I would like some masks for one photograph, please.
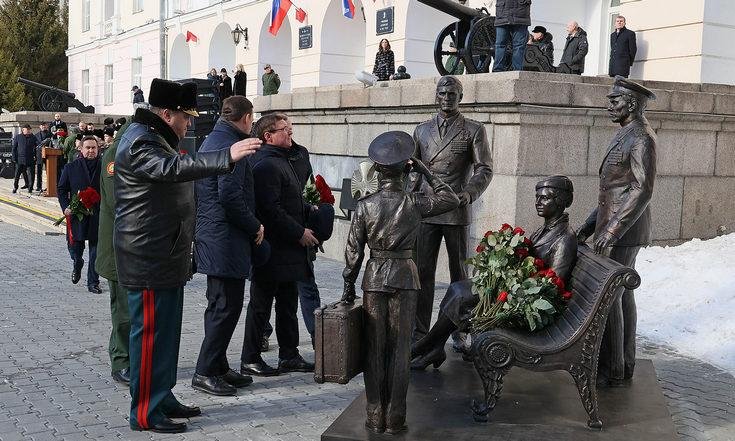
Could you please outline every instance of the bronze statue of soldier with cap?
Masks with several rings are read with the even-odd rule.
[[[425,218],[419,229],[417,249],[417,262],[421,286],[417,307],[414,340],[418,340],[428,332],[431,323],[438,252],[443,238],[446,245],[451,283],[467,279],[468,227],[471,221],[470,205],[486,190],[492,178],[492,154],[483,124],[465,117],[459,112],[459,104],[463,96],[462,84],[455,76],[443,76],[438,80],[436,88],[436,101],[439,106],[439,112],[429,120],[418,125],[413,135],[416,146],[415,156],[425,162],[429,170],[453,189],[460,201],[459,207],[442,214]],[[414,191],[431,192],[426,180],[418,174],[411,174],[409,188]],[[463,349],[465,344],[461,337],[454,341],[456,349]],[[420,359],[414,363],[423,364]]]
[[[600,186],[598,205],[577,232],[579,241],[584,242],[592,233],[595,252],[606,255],[623,265],[633,268],[639,249],[651,242],[651,220],[650,205],[656,173],[656,136],[644,115],[648,99],[655,99],[653,92],[639,84],[619,76],[615,80],[609,99],[608,111],[613,121],[621,126],[608,148],[599,170]],[[636,309],[633,291],[626,289],[611,308],[601,349],[598,373],[598,386],[620,386],[632,377],[635,363]]]
[[[419,287],[419,275],[413,256],[420,223],[423,218],[434,216],[453,210],[459,205],[459,199],[450,187],[432,174],[420,160],[414,159],[408,164],[415,147],[412,137],[405,132],[393,131],[381,134],[371,142],[368,153],[379,174],[379,190],[360,199],[357,203],[345,248],[344,293],[341,300],[351,302],[355,297],[355,285],[364,257],[365,244],[370,248],[370,256],[362,280],[366,352],[364,374],[367,402],[367,414],[366,427],[374,432],[394,434],[405,430],[406,398],[408,385],[410,343]],[[420,174],[433,191],[429,194],[407,192],[404,187],[404,177],[411,167]]]

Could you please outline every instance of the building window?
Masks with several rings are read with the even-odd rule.
[[[113,71],[113,65],[105,65],[105,80],[104,97],[104,101],[105,105],[111,105],[113,102],[113,86],[114,82]]]
[[[90,0],[82,0],[82,32],[89,31],[90,27]]]
[[[104,0],[104,18],[106,21],[111,19],[115,14],[115,10],[116,2],[115,0]]]
[[[86,70],[82,70],[81,77],[81,101],[86,105],[90,104],[89,103],[89,69],[84,69]]]
[[[131,86],[135,86],[142,87],[142,58],[138,57],[139,58],[133,58],[131,61],[132,82]]]
[[[143,0],[133,0],[133,13],[135,13],[143,11],[144,4]]]

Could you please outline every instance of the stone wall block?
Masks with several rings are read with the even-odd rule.
[[[474,104],[477,100],[477,83],[473,76],[462,76],[461,80],[463,87],[463,95],[462,104]]]
[[[520,80],[514,83],[515,96],[513,101],[519,103],[530,103],[538,105],[570,106],[572,98],[572,83],[565,83],[545,81],[526,81]]]
[[[652,91],[656,94],[656,100],[649,100],[647,108],[647,111],[655,112],[657,111],[666,112],[670,110],[671,106],[671,97],[672,93],[669,91],[661,89],[656,89]]]
[[[705,239],[716,236],[718,226],[726,226],[728,232],[735,231],[735,217],[731,214],[735,213],[735,200],[732,196],[735,192],[735,177],[685,177],[684,188],[682,222],[682,239],[688,239],[696,237]]]
[[[715,132],[680,130],[660,129],[657,134],[657,175],[682,175],[686,176],[709,175],[714,175],[717,137]]]
[[[657,89],[672,90],[690,92],[701,92],[701,85],[698,83],[672,82],[668,81],[648,80],[640,81],[642,80],[633,80],[639,83],[650,89]]]
[[[486,77],[479,77],[475,79],[475,100],[477,104],[496,103],[509,103],[515,101],[514,81],[507,79]],[[508,73],[504,71],[502,74]]]
[[[401,87],[394,86],[392,87],[369,87],[370,101],[370,107],[395,107],[401,105]]]
[[[311,144],[307,147],[313,148],[315,152],[322,154],[330,154],[341,155],[348,154],[349,149],[348,136],[349,126],[344,124],[319,124],[312,126]]]
[[[345,108],[362,107],[370,107],[370,89],[364,88],[359,89],[344,89],[340,91],[341,97],[341,106]]]
[[[652,199],[650,204],[652,228],[652,241],[671,240],[680,239],[684,178],[680,176],[664,176],[658,175],[655,181]]]
[[[340,107],[341,99],[341,90],[331,90],[321,91],[321,90],[316,92],[315,97],[315,107],[318,109],[335,109]]]
[[[735,86],[731,85],[722,84],[702,83],[700,86],[701,91],[704,92],[719,94],[735,94]]]
[[[517,175],[552,175],[556,174],[569,175],[587,175],[588,134],[589,128],[585,126],[539,125],[521,125],[519,134]]]
[[[316,101],[315,99],[316,95],[315,88],[305,87],[306,88],[301,88],[291,94],[292,96],[292,109],[314,109]]]
[[[519,125],[494,125],[493,130],[493,169],[494,173],[509,175],[515,175],[519,166],[519,149],[520,131],[521,129]]]
[[[256,96],[253,101],[254,111],[260,113],[271,110],[271,96]]]
[[[619,127],[610,126],[612,127],[590,127],[588,150],[587,174],[593,176],[598,176],[600,167],[611,141],[614,137]]]
[[[604,85],[608,87],[608,89],[613,85],[614,79],[607,76],[581,76],[583,83],[589,84],[593,84]]]
[[[419,83],[419,84],[404,85],[401,89],[401,105],[405,106],[434,105],[436,101],[436,87],[432,85],[424,83],[424,84]]]
[[[717,139],[715,167],[715,176],[735,176],[735,132],[719,132],[717,135]]]
[[[715,105],[714,113],[718,115],[735,115],[735,94],[716,94],[715,97]]]
[[[704,113],[711,114],[714,110],[714,94],[708,93],[703,93],[679,91],[672,91],[671,102],[671,111],[676,112],[699,113]]]
[[[610,87],[606,85],[577,83],[573,84],[572,95],[572,106],[582,107],[605,108],[608,104],[608,100],[606,96],[609,93]]]
[[[280,94],[270,95],[271,103],[270,110],[275,110],[287,112],[292,109],[292,94],[287,93],[285,94]]]
[[[350,155],[359,156],[363,156],[367,155],[367,149],[372,140],[380,134],[390,130],[383,125],[363,124],[354,124],[349,126],[348,132],[346,153]]]
[[[489,230],[497,230],[504,223],[514,223],[516,216],[516,210],[523,207],[517,207],[516,204],[517,177],[495,173],[490,184],[483,194],[471,204],[472,214],[472,222],[470,226],[470,236],[477,239],[469,244],[474,249],[478,238],[483,237],[484,233]]]

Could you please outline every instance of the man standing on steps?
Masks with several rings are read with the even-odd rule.
[[[12,161],[15,165],[15,172],[12,192],[16,193],[18,189],[18,183],[22,174],[25,185],[20,189],[28,189],[28,193],[32,193],[36,154],[37,139],[31,132],[31,127],[28,123],[21,128],[21,133],[15,136],[12,141]]]
[[[612,77],[619,75],[626,78],[630,75],[630,69],[634,62],[637,53],[636,34],[626,27],[626,19],[622,15],[615,18],[615,30],[610,37],[610,47],[609,76]]]

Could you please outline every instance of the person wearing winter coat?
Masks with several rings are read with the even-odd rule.
[[[247,74],[244,70],[244,66],[241,64],[237,64],[236,68],[236,72],[234,76],[234,86],[233,84],[234,91],[234,95],[246,96],[247,78]]]
[[[133,86],[131,90],[133,93],[133,98],[132,103],[134,104],[141,103],[145,102],[144,93],[142,89],[141,89],[136,85],[134,86]]]
[[[219,95],[222,102],[227,98],[233,95],[232,78],[228,76],[227,69],[223,67],[220,71]]]
[[[627,78],[630,73],[630,69],[634,62],[637,50],[635,33],[626,27],[626,19],[622,16],[617,16],[615,22],[615,31],[611,34],[610,41],[611,46],[609,66],[609,76],[612,77],[619,75]]]
[[[566,30],[568,34],[560,64],[566,64],[569,68],[571,74],[582,74],[584,71],[584,64],[588,49],[587,33],[580,27],[576,21],[572,21],[567,24]]]
[[[31,132],[31,125],[25,124],[22,128],[20,133],[13,138],[12,145],[12,161],[15,165],[15,172],[12,192],[17,194],[19,178],[22,174],[25,185],[21,188],[28,189],[28,193],[32,193],[35,168],[35,164],[36,154],[35,149],[38,143],[37,139]]]
[[[494,24],[496,31],[495,54],[495,59],[492,72],[515,70],[519,71],[523,69],[525,52],[528,32],[528,27],[531,23],[530,10],[532,0],[497,0],[496,5],[496,16]],[[508,66],[506,54],[506,48],[512,41],[512,50],[511,65]]]
[[[528,44],[537,46],[549,61],[550,65],[553,65],[554,59],[553,35],[547,31],[544,26],[536,26],[531,32]]]
[[[279,77],[277,73],[273,70],[270,64],[266,64],[264,68],[265,73],[262,75],[263,95],[265,96],[269,95],[278,94],[278,90],[280,86],[281,82]]]
[[[379,45],[379,48],[375,58],[374,68],[372,73],[377,77],[379,81],[386,81],[390,79],[391,75],[393,75],[395,71],[394,60],[394,54],[387,39],[382,39]]]

